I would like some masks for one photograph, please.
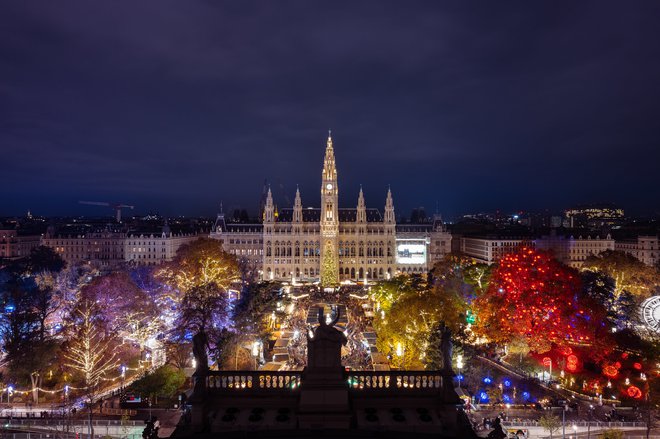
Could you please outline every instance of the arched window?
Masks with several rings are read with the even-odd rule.
[[[355,268],[351,268],[351,270],[350,274],[352,279],[356,278],[355,277]]]

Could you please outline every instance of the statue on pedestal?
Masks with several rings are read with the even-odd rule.
[[[341,368],[341,347],[347,343],[346,337],[337,329],[333,326],[339,321],[340,313],[338,308],[334,319],[327,324],[323,307],[319,307],[318,312],[318,319],[319,325],[315,330],[312,337],[308,337],[308,354],[307,369],[311,370],[319,368]]]
[[[196,364],[195,372],[193,374],[195,381],[193,392],[193,395],[200,396],[204,394],[206,390],[206,376],[209,369],[208,364],[207,348],[208,344],[208,338],[206,334],[202,329],[194,335],[192,340],[193,344],[193,354]]]
[[[454,374],[452,363],[453,348],[453,344],[451,339],[452,335],[451,329],[445,324],[441,328],[441,349],[443,360],[443,367],[442,371],[453,376]]]
[[[443,359],[443,367],[441,371],[443,386],[443,399],[446,404],[462,404],[462,401],[459,397],[454,388],[453,380],[455,376],[453,369],[452,362],[453,347],[452,338],[452,331],[444,322],[441,328],[441,340],[440,347]]]

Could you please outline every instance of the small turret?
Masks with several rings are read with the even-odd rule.
[[[367,222],[366,221],[366,206],[362,188],[360,185],[360,189],[358,199],[356,218],[356,222],[361,223]]]
[[[269,186],[268,190],[264,210],[264,219],[263,219],[265,223],[273,223],[275,216],[274,210],[275,211],[271,190]]]
[[[385,210],[384,222],[390,224],[394,224],[395,222],[395,218],[393,200],[390,188],[388,188],[387,197],[386,199]]]
[[[302,205],[300,193],[299,189],[297,186],[296,193],[294,203],[293,217],[292,220],[294,223],[298,223],[302,222]]]

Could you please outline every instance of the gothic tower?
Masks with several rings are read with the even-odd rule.
[[[292,217],[293,229],[294,234],[299,235],[302,231],[302,205],[300,193],[299,188],[296,188],[296,193],[294,202],[293,215]]]
[[[337,285],[339,281],[338,246],[339,219],[338,214],[338,197],[337,174],[331,134],[329,131],[322,173],[321,202],[321,216],[320,220],[321,242],[320,280],[323,287],[332,287]]]

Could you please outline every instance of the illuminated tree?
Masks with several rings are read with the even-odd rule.
[[[327,245],[324,251],[324,255],[322,259],[321,276],[320,283],[325,287],[334,287],[337,283],[337,278],[336,274],[337,262],[336,256],[331,245]]]
[[[447,279],[436,283],[432,288],[419,276],[400,276],[393,280],[383,283],[376,288],[373,297],[377,301],[379,309],[374,320],[374,327],[378,335],[377,344],[380,352],[391,357],[393,365],[406,369],[421,369],[426,364],[431,366],[435,364],[439,354],[440,347],[435,336],[441,323],[448,325],[456,335],[461,335],[465,322],[465,303],[462,297],[463,284],[456,278]]]
[[[241,275],[237,261],[235,257],[223,251],[220,241],[207,238],[202,238],[180,247],[173,261],[164,265],[156,273],[157,277],[166,281],[169,286],[175,289],[181,294],[203,285],[215,284],[221,291],[228,291],[233,283],[241,282]]]
[[[552,439],[554,432],[558,431],[562,424],[560,419],[556,416],[551,414],[547,414],[542,416],[539,420],[539,425],[545,430],[549,432],[551,439]]]
[[[585,294],[603,306],[607,311],[607,319],[611,324],[620,328],[630,325],[630,321],[631,317],[636,316],[635,309],[635,301],[633,295],[629,292],[625,290],[619,293],[615,293],[616,285],[614,279],[605,273],[598,271],[585,270],[581,274],[584,291]]]
[[[602,318],[602,307],[582,294],[578,272],[560,264],[547,253],[524,248],[518,253],[507,255],[502,259],[493,274],[487,292],[476,300],[478,327],[478,331],[492,341],[505,343],[516,337],[524,337],[531,350],[537,352],[544,352],[550,349],[552,344],[561,345],[568,343],[589,343],[594,341],[595,331],[599,329]]]
[[[110,331],[125,339],[135,341],[143,349],[148,339],[155,337],[161,331],[162,323],[154,300],[138,287],[130,276],[123,272],[116,272],[105,276],[98,277],[82,288],[80,295],[82,299],[94,303],[98,306],[106,328]]]
[[[591,256],[584,261],[583,270],[599,271],[608,275],[615,281],[614,295],[616,299],[626,291],[637,297],[644,298],[651,295],[653,291],[660,283],[660,272],[653,267],[649,267],[634,257],[623,252],[608,250],[597,256]]]
[[[213,333],[228,324],[229,312],[229,304],[228,295],[214,282],[195,286],[185,293],[179,305],[179,313],[175,325],[175,332],[188,332],[192,333],[199,332],[203,332],[210,334],[210,338],[213,339]]]
[[[64,350],[65,366],[81,377],[85,390],[85,394],[88,400],[89,415],[91,434],[93,438],[93,428],[91,424],[92,408],[101,383],[113,372],[118,371],[119,361],[117,357],[115,339],[108,334],[98,305],[87,300],[81,300],[77,305],[71,319],[69,330],[72,336],[66,345]]]

